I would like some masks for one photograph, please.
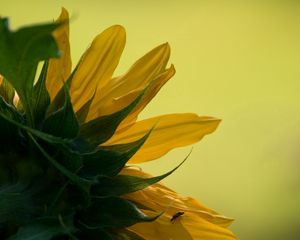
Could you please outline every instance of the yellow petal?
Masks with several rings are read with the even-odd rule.
[[[230,230],[211,223],[203,219],[196,216],[192,213],[186,212],[183,216],[173,222],[175,223],[170,222],[170,218],[164,215],[154,222],[148,223],[141,223],[133,225],[129,229],[139,235],[145,239],[150,240],[164,239],[181,240],[235,240],[237,239]]]
[[[157,212],[164,212],[163,216],[154,222],[150,223],[137,224],[129,228],[130,229],[148,240],[161,239],[172,239],[176,240],[197,239],[203,239],[216,240],[220,239],[229,240],[237,239],[230,230],[226,229],[232,222],[233,220],[225,217],[208,208],[193,198],[182,196],[160,183],[157,183],[140,191],[125,195],[125,198],[141,204],[154,210]],[[147,177],[151,177],[151,176],[141,171],[131,168],[125,168],[121,173],[133,176]],[[182,211],[185,213],[173,222],[169,221],[178,211]]]
[[[196,142],[202,139],[205,135],[213,132],[219,124],[220,120],[210,117],[200,117],[195,114],[189,113],[184,114],[174,114],[164,115],[144,120],[137,122],[128,128],[117,131],[112,138],[103,145],[108,145],[132,142],[146,135],[149,131],[149,130],[155,126],[147,140],[138,152],[131,158],[130,163],[137,163],[149,161],[160,157],[169,151],[174,148],[185,146]]]
[[[70,74],[71,70],[71,58],[70,54],[69,35],[69,17],[68,13],[66,9],[62,8],[61,14],[57,20],[57,22],[63,22],[63,25],[54,31],[53,35],[57,42],[60,50],[61,55],[59,59],[51,59],[49,62],[48,70],[47,74],[46,85],[52,101],[59,90],[62,86],[62,82],[66,80]]]
[[[218,225],[222,227],[228,227],[233,221],[233,219],[228,218],[207,207],[195,199],[190,197],[185,197],[180,195],[171,189],[160,183],[157,183],[139,191],[123,196],[127,199],[142,203],[144,205],[158,212],[164,212],[164,215],[170,219],[176,212],[181,211],[193,213],[211,223]],[[141,177],[146,178],[153,177],[146,173],[136,169],[128,167],[122,170],[121,174]]]
[[[187,212],[182,220],[182,224],[185,229],[193,236],[193,239],[225,240],[230,240],[237,239],[234,235],[229,229],[218,226],[203,219],[198,217],[195,213],[191,213]]]
[[[116,25],[107,29],[100,34],[96,37],[87,51],[86,51],[81,60],[78,69],[73,78],[71,88],[71,93],[73,105],[75,111],[79,110],[81,106],[85,103],[92,97],[96,90],[96,88],[103,89],[104,86],[106,86],[119,62],[120,57],[124,48],[126,39],[125,29],[122,26]],[[99,94],[103,94],[102,90]]]
[[[173,65],[171,65],[171,67],[159,75],[159,76],[149,83],[149,86],[147,86],[146,90],[141,100],[138,104],[133,110],[125,119],[118,128],[121,129],[127,127],[135,122],[136,122],[137,118],[139,114],[156,95],[164,84],[175,74],[175,69]],[[129,105],[130,101],[126,104]],[[133,101],[134,98],[130,100]]]
[[[154,49],[148,53],[140,59],[131,67],[127,73],[122,76],[112,79],[108,83],[105,87],[98,87],[94,100],[92,104],[88,115],[87,120],[93,119],[97,117],[113,113],[121,109],[130,103],[129,102],[119,101],[116,100],[132,92],[135,92],[139,89],[143,89],[153,80],[164,71],[170,55],[170,48],[167,43],[159,46]]]

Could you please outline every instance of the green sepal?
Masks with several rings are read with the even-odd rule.
[[[184,163],[187,158],[187,156],[179,165],[172,170],[162,175],[150,178],[144,178],[135,176],[127,175],[118,175],[114,177],[99,176],[98,179],[99,184],[92,186],[91,190],[92,194],[98,197],[104,197],[119,196],[141,190],[158,182],[162,180],[171,174],[176,170]]]
[[[128,161],[140,148],[144,143],[150,134],[151,130],[150,132],[140,139],[136,141],[131,143],[114,145],[108,146],[104,146],[98,147],[95,151],[86,154],[82,154],[83,167],[80,172],[81,175],[89,178],[94,177],[99,175],[103,175],[111,177],[117,175],[123,168]]]
[[[67,138],[71,139],[76,137],[78,135],[79,129],[79,124],[77,120],[76,114],[74,113],[68,89],[66,85],[64,84],[65,101],[63,106],[59,109],[57,111],[53,112],[46,118],[44,123],[43,126],[43,131],[50,134],[58,137]]]
[[[80,215],[81,220],[83,223],[91,228],[95,228],[95,229],[111,227],[116,228],[124,228],[140,222],[151,222],[156,220],[160,215],[157,215],[153,217],[148,216],[135,206],[134,204],[127,200],[117,197],[110,197],[104,198],[95,199],[91,206]]]
[[[59,159],[61,160],[59,160],[66,168],[72,172],[77,173],[82,166],[83,165],[82,160],[82,158],[80,154],[74,151],[68,147],[64,146],[59,146],[59,149],[62,151],[60,156]]]
[[[93,96],[76,112],[76,115],[79,123],[82,124],[85,122],[87,116],[91,105],[94,99],[95,95],[96,92],[94,92]]]
[[[13,105],[13,100],[15,95],[15,91],[12,85],[4,78],[3,77],[2,84],[0,86],[0,94],[8,104]]]
[[[71,89],[71,86],[73,78],[78,68],[79,64],[77,64],[76,68],[73,70],[71,74],[65,82],[61,82],[63,83],[63,85],[58,92],[51,103],[49,107],[46,115],[48,116],[52,113],[62,108],[65,103],[65,88],[70,89]]]
[[[48,60],[46,60],[43,65],[39,78],[33,89],[32,108],[34,121],[34,125],[37,125],[37,127],[41,127],[41,124],[45,117],[46,111],[50,104],[50,97],[46,87],[46,81],[48,66]]]
[[[65,219],[63,220],[61,216],[57,217],[47,217],[39,219],[37,219],[34,221],[28,224],[23,227],[21,227],[17,233],[9,238],[7,239],[10,240],[51,240],[56,237],[59,236],[73,236],[74,228],[72,225],[72,220],[73,216],[69,217],[71,219]]]
[[[32,134],[42,140],[43,140],[49,144],[54,146],[64,154],[63,157],[62,161],[63,165],[55,160],[47,154],[45,150],[43,148],[43,150],[51,159],[64,168],[69,171],[74,171],[74,172],[78,170],[82,164],[81,158],[79,154],[73,150],[74,146],[73,147],[72,141],[51,135],[40,131],[29,127],[20,123],[6,115],[2,112],[0,110],[0,122],[1,124],[1,120],[7,121],[9,125],[10,124],[11,124],[11,128],[15,130],[19,128],[28,132],[29,136],[32,138],[31,134]],[[0,98],[0,108],[1,106],[1,96]],[[6,105],[4,104],[4,106],[8,106]],[[3,142],[3,146],[5,146],[4,144]],[[9,133],[12,134],[12,132]],[[41,147],[39,144],[38,145]],[[0,147],[2,146],[1,144]]]
[[[112,137],[120,123],[124,120],[140,101],[144,93],[144,92],[138,96],[135,100],[126,107],[121,110],[110,115],[103,116],[95,119],[83,124],[80,129],[80,136],[90,143],[93,146],[97,146],[102,143],[103,143]]]
[[[146,210],[154,212],[155,210],[147,206],[146,206],[140,202],[133,201],[132,198],[130,201],[134,204],[140,209],[142,210]]]
[[[0,111],[0,120],[1,118],[9,122],[15,126],[20,128],[30,133],[31,133],[37,137],[51,144],[54,144],[60,146],[68,145],[72,145],[72,141],[68,139],[65,139],[48,134],[38,130],[34,129],[23,124],[14,119],[10,118],[10,117],[5,115],[4,113]],[[1,102],[1,96],[0,98],[0,104]]]
[[[46,60],[53,57],[59,57],[59,50],[56,42],[51,33],[61,24],[54,23],[31,26],[22,28],[14,32],[9,30],[7,17],[0,20],[0,72],[13,86],[16,90],[21,100],[26,113],[29,124],[32,125],[33,119],[32,103],[33,89],[33,85],[36,71],[39,61]]]
[[[69,170],[55,159],[50,156],[45,150],[36,140],[31,134],[32,133],[28,133],[28,134],[33,142],[40,151],[49,162],[67,178],[71,181],[70,182],[77,186],[85,192],[88,193],[90,189],[92,182],[89,181],[80,177]]]
[[[0,97],[0,113],[1,113],[7,117],[7,118],[12,120],[15,121],[19,122],[21,125],[23,120],[24,122],[24,119],[21,114],[17,111],[15,107],[7,103],[1,95]]]

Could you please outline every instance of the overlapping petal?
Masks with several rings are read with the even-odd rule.
[[[103,85],[98,86],[96,94],[88,115],[87,120],[93,119],[97,117],[107,115],[115,112],[123,108],[130,103],[132,99],[127,97],[125,102],[123,97],[133,92],[138,94],[138,92],[144,89],[148,86],[150,82],[157,78],[160,74],[164,72],[167,63],[170,55],[170,48],[167,43],[159,46],[155,48],[140,59],[133,65],[127,73],[122,76],[111,79],[105,86]],[[136,95],[130,94],[132,98]]]
[[[154,127],[149,137],[139,151],[131,158],[130,163],[137,163],[144,162],[159,158],[174,148],[185,146],[197,142],[206,135],[212,133],[217,127],[221,120],[210,117],[199,117],[198,115],[190,113],[185,114],[172,114],[164,115],[144,120],[137,122],[128,128],[122,129],[114,134],[114,136],[104,144],[106,145],[119,144],[132,142],[143,137]]]
[[[60,58],[56,59],[51,59],[49,62],[46,85],[52,101],[62,86],[63,82],[69,77],[71,70],[71,57],[70,53],[69,34],[69,15],[66,9],[62,8],[61,14],[57,20],[57,22],[61,22],[62,26],[55,30],[53,34],[58,44],[60,51]]]
[[[188,197],[183,197],[161,183],[157,183],[145,189],[124,196],[125,198],[141,204],[155,211],[165,213],[159,219],[151,223],[133,225],[130,229],[148,240],[160,239],[187,240],[197,239],[232,240],[236,238],[232,232],[226,228],[231,224],[233,220],[225,217],[206,207],[195,199]],[[127,168],[122,171],[122,174],[143,177],[151,177],[151,176],[141,171],[131,168]],[[179,211],[183,211],[185,214],[174,221],[170,221],[173,215]]]
[[[94,39],[91,45],[82,58],[72,81],[71,90],[72,101],[75,111],[80,109],[94,94],[96,91],[95,102],[99,96],[106,94],[103,88],[110,83],[114,71],[118,64],[125,45],[126,36],[124,28],[118,24],[105,30]],[[90,110],[100,107],[94,103]]]
[[[140,102],[139,103],[120,125],[118,129],[121,130],[121,129],[129,126],[136,122],[137,119],[139,114],[156,95],[164,84],[175,74],[175,69],[173,65],[171,65],[171,67],[159,75],[153,80],[152,80],[146,88],[142,98]],[[139,90],[138,93],[140,92]]]
[[[170,222],[170,217],[163,216],[154,222],[145,224],[145,223],[136,224],[129,229],[141,236],[145,239],[150,240],[164,239],[181,240],[193,240],[197,239],[206,240],[232,240],[237,239],[230,230],[211,223],[193,213],[185,212],[185,214],[179,219],[173,223]],[[149,198],[148,201],[152,201]]]

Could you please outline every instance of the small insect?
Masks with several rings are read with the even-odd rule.
[[[184,211],[179,211],[175,213],[170,220],[170,222],[174,223],[175,220],[181,216],[184,215]]]

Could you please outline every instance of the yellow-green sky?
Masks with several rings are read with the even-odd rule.
[[[112,24],[122,24],[127,30],[127,44],[117,74],[125,71],[138,58],[156,46],[166,41],[170,43],[172,52],[170,63],[174,64],[178,73],[161,91],[140,117],[144,118],[165,113],[180,112],[196,112],[201,115],[215,116],[224,120],[216,132],[194,146],[192,154],[184,165],[165,181],[169,186],[186,195],[192,195],[207,205],[236,220],[232,228],[242,240],[295,240],[300,238],[300,107],[300,4],[295,1],[238,1],[190,0],[183,1],[169,0],[126,0],[97,1],[95,0],[35,1],[0,0],[0,16],[10,16],[12,27],[54,19],[59,15],[61,6],[65,6],[71,13],[71,43],[74,65],[95,35]],[[145,164],[141,167],[154,174],[162,174],[177,164],[191,151],[189,147],[172,152],[160,160]]]

